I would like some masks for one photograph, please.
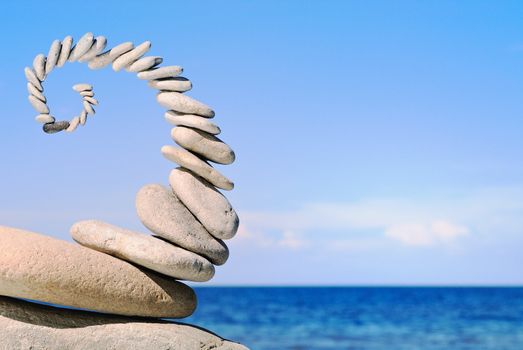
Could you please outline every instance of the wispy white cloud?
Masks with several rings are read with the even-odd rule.
[[[294,210],[282,211],[254,211],[241,213],[244,242],[260,246],[276,246],[295,250],[311,248],[337,250],[343,249],[350,250],[394,241],[407,246],[417,247],[454,245],[464,237],[493,232],[500,234],[506,231],[523,230],[523,186],[509,188],[490,188],[452,196],[433,198],[397,198],[371,199],[342,203],[307,203]]]

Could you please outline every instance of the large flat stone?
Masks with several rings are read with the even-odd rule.
[[[194,114],[209,118],[213,118],[215,116],[215,112],[209,107],[201,102],[194,99],[186,95],[176,92],[170,92],[160,92],[157,96],[157,100],[159,104],[169,109],[182,113],[190,114]]]
[[[230,164],[234,162],[235,158],[235,154],[231,148],[221,140],[215,136],[204,131],[181,126],[171,129],[171,135],[173,139],[178,145],[199,155],[213,162],[221,164]]]
[[[155,184],[151,184],[143,187],[138,193],[136,197],[136,203],[137,213],[142,223],[155,234],[181,247],[208,258],[211,262],[217,265],[221,265],[225,263],[228,258],[229,252],[225,244],[221,241],[214,238],[191,213],[169,188]]]
[[[225,340],[214,334],[201,328],[179,323],[106,315],[82,311],[61,309],[6,297],[0,297],[0,349],[5,350],[19,349],[24,350],[42,350],[46,349],[77,350],[108,349],[163,350],[199,350],[203,349],[226,350],[249,350],[242,345]]]
[[[191,315],[196,306],[196,297],[191,288],[175,280],[166,278],[151,271],[141,269],[129,263],[106,254],[64,241],[18,229],[0,226],[0,295],[23,298],[109,313],[125,315],[160,317],[185,317]]]

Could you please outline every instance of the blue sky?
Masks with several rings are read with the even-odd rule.
[[[70,63],[52,72],[44,84],[51,110],[58,119],[69,119],[80,111],[80,100],[70,86],[80,82],[93,83],[100,105],[94,118],[74,134],[45,135],[34,120],[35,114],[27,100],[24,70],[38,53],[46,54],[52,41],[70,34],[77,40],[87,31],[108,37],[109,48],[125,41],[152,41],[151,54],[164,57],[164,65],[180,64],[195,87],[189,94],[213,107],[222,130],[221,138],[236,150],[237,162],[220,170],[235,181],[236,189],[227,194],[243,221],[237,237],[230,242],[231,258],[210,284],[523,284],[523,204],[523,4],[518,1],[257,1],[199,2],[159,1],[151,8],[140,2],[15,2],[0,4],[0,27],[4,34],[0,59],[1,141],[0,223],[69,239],[68,228],[78,220],[96,218],[146,233],[134,211],[134,195],[146,183],[165,183],[173,165],[161,157],[160,146],[171,143],[169,125],[163,120],[163,108],[155,102],[155,92],[132,74],[110,70],[90,71],[85,64]]]

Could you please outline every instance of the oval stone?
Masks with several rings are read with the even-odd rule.
[[[67,61],[71,52],[72,47],[73,43],[73,39],[71,36],[67,36],[62,40],[61,45],[61,49],[60,54],[58,60],[56,64],[57,67],[62,67]]]
[[[169,78],[177,76],[183,72],[183,68],[179,66],[166,66],[152,69],[145,71],[139,72],[137,75],[138,79],[149,80],[165,78]]]
[[[171,146],[162,146],[161,151],[165,158],[177,163],[181,166],[190,170],[202,177],[217,187],[226,190],[231,190],[234,188],[234,184],[227,178],[205,161],[193,154],[183,149]]]
[[[112,314],[153,317],[185,317],[191,315],[196,306],[196,297],[191,288],[170,278],[166,278],[151,271],[141,269],[129,263],[106,254],[64,241],[14,228],[0,227],[0,295],[29,299]]]
[[[211,108],[200,102],[186,95],[176,92],[160,92],[157,96],[157,101],[163,106],[167,108],[178,112],[190,114],[194,114],[210,118],[214,117],[215,113]]]
[[[84,246],[134,263],[165,275],[179,279],[201,282],[210,280],[214,275],[214,266],[206,259],[196,254],[166,242],[160,239],[121,228],[101,221],[90,220],[76,223],[72,226],[70,232],[74,240]]]
[[[203,179],[195,175],[187,169],[179,168],[172,170],[169,181],[174,193],[191,212],[214,237],[222,239],[230,239],[236,234],[239,224],[239,219],[237,214],[227,199],[209,183]]]
[[[166,121],[173,125],[190,127],[204,131],[215,135],[220,134],[221,130],[217,125],[211,122],[206,118],[195,115],[189,114],[178,113],[174,111],[167,111],[164,115]]]
[[[137,213],[142,223],[155,234],[181,247],[207,258],[213,263],[217,265],[221,265],[225,263],[228,258],[229,252],[227,246],[221,241],[214,238],[191,213],[173,193],[170,189],[160,185],[155,184],[151,184],[143,187],[138,193],[136,197],[136,205]]]
[[[235,158],[235,154],[231,148],[220,139],[210,134],[203,131],[185,127],[177,127],[172,129],[171,134],[172,137],[175,142],[182,147],[200,155],[211,161],[222,164],[230,164],[234,162]]]

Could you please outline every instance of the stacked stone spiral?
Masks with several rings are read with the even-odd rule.
[[[236,159],[233,150],[216,136],[222,130],[209,120],[216,115],[210,107],[182,93],[191,89],[193,84],[187,79],[179,76],[183,70],[180,66],[159,67],[163,60],[157,56],[144,56],[152,46],[149,40],[137,46],[128,41],[104,52],[107,42],[105,37],[86,33],[74,46],[72,36],[53,42],[47,56],[37,55],[31,67],[24,68],[28,83],[29,101],[38,113],[36,120],[42,124],[44,132],[74,131],[95,113],[93,106],[98,104],[91,85],[83,83],[72,87],[83,97],[83,111],[69,121],[57,121],[50,113],[42,84],[54,68],[63,66],[67,62],[86,62],[91,69],[99,69],[111,65],[115,71],[123,70],[137,74],[138,78],[148,81],[149,86],[158,90],[157,101],[168,110],[165,114],[166,121],[175,126],[170,135],[179,148],[168,144],[160,149],[164,157],[181,166],[171,171],[169,178],[170,189],[158,184],[145,185],[136,196],[137,213],[143,225],[152,232],[152,237],[96,220],[76,222],[71,228],[71,235],[83,248],[25,231],[0,227],[0,243],[5,251],[0,254],[0,266],[9,261],[9,247],[13,247],[11,258],[20,253],[19,248],[25,242],[33,242],[26,249],[32,249],[32,245],[38,245],[38,254],[28,250],[26,254],[39,255],[34,261],[40,271],[18,274],[0,269],[0,294],[48,302],[116,314],[158,317],[186,317],[195,310],[196,300],[192,289],[175,280],[208,281],[215,275],[214,265],[223,265],[228,258],[229,252],[223,240],[232,238],[238,229],[239,218],[227,199],[218,189],[233,190],[234,184],[209,163],[230,164]],[[68,270],[48,275],[42,269],[57,269],[53,255],[67,259]],[[14,238],[5,238],[1,230],[10,232]],[[45,253],[50,255],[46,261]]]

